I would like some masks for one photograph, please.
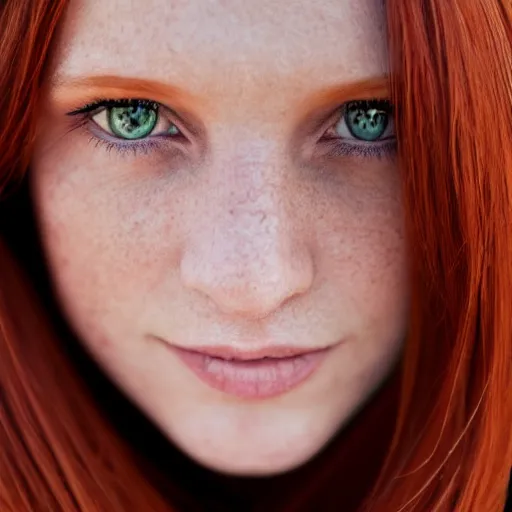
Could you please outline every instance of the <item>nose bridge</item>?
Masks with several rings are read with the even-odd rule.
[[[280,247],[285,247],[293,226],[287,212],[289,199],[286,187],[287,163],[282,150],[273,139],[248,135],[244,136],[238,130],[236,147],[226,150],[211,167],[209,174],[210,189],[216,193],[204,198],[211,212],[215,212],[215,224],[219,239],[223,239],[223,246],[232,248],[241,254],[248,250],[252,251],[265,247],[270,251],[275,251]]]
[[[254,137],[241,137],[238,131],[238,144],[230,150],[226,150],[211,167],[209,174],[210,188],[217,192],[205,200],[214,202],[210,206],[210,211],[217,213],[216,222],[219,230],[229,239],[229,243],[238,246],[253,246],[273,240],[273,245],[279,241],[279,229],[285,227],[288,221],[286,213],[287,196],[284,179],[286,175],[286,159],[279,147],[271,140]],[[244,144],[239,140],[252,139]]]
[[[274,148],[260,144],[241,154],[239,149],[230,157],[217,162],[210,170],[209,191],[203,198],[206,211],[211,213],[208,219],[184,249],[181,264],[181,275],[184,285],[207,296],[225,313],[257,317],[267,316],[292,297],[305,292],[309,287],[313,278],[311,256],[300,238],[300,230],[290,214],[289,201],[286,186],[286,162]]]

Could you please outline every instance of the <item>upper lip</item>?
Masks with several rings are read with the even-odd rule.
[[[275,346],[251,350],[237,348],[229,346],[197,347],[192,347],[188,348],[182,347],[177,347],[175,344],[175,348],[186,351],[198,353],[212,357],[228,360],[236,360],[245,361],[256,360],[266,358],[287,358],[294,357],[310,353],[321,351],[331,347],[314,347],[304,348],[293,346]]]

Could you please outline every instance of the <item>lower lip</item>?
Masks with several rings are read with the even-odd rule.
[[[240,398],[251,399],[261,399],[274,397],[285,393],[305,382],[318,368],[331,348],[324,349],[286,358],[268,358],[248,361],[234,360],[227,360],[210,356],[197,352],[189,351],[172,346],[172,350],[187,367],[203,382],[212,388]]]

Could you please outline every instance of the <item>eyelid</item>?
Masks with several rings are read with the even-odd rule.
[[[177,139],[184,138],[186,132],[174,118],[180,118],[168,107],[152,100],[137,98],[123,98],[121,99],[99,99],[77,108],[66,114],[69,116],[80,116],[84,122],[91,121],[100,129],[104,131],[108,136],[126,143],[134,143],[141,140],[164,135],[164,133],[154,133],[161,120],[162,112],[168,113],[168,122],[179,130],[179,134],[170,136],[169,138]],[[109,108],[122,107],[126,107],[131,105],[143,105],[149,108],[154,108],[157,112],[157,123],[154,130],[148,135],[140,139],[124,139],[115,135],[108,126],[108,121],[104,126],[93,118],[107,112]]]
[[[341,121],[346,129],[344,134],[336,137],[327,137],[330,138],[337,138],[345,140],[356,141],[359,143],[375,143],[385,141],[390,139],[394,137],[395,135],[394,121],[392,116],[389,120],[385,130],[382,136],[372,142],[362,140],[357,138],[351,134],[346,122],[344,114],[335,125],[331,128],[336,129],[337,124],[338,125]]]
[[[374,98],[370,99],[364,99],[348,101],[339,106],[329,118],[329,123],[322,125],[322,127],[327,126],[322,132],[321,139],[331,140],[336,139],[354,141],[360,144],[373,144],[391,139],[395,135],[394,128],[393,106],[388,100],[380,98]],[[388,124],[384,133],[380,138],[372,142],[359,139],[353,136],[346,125],[346,119],[345,117],[347,105],[354,104],[364,104],[369,105],[376,102],[377,107],[380,105],[388,110],[389,118]],[[326,137],[326,134],[332,130],[335,130],[337,126],[341,121],[346,128],[346,136],[337,135],[332,137]],[[392,136],[389,135],[388,131],[392,131]],[[336,120],[333,122],[334,115]]]
[[[108,135],[117,139],[126,140],[114,134],[109,126],[108,117],[108,108],[105,107],[93,113],[93,115],[89,115],[90,120],[96,124],[103,130],[108,133]],[[162,114],[163,109],[159,108],[157,111],[157,119],[155,125],[153,129],[148,135],[143,138],[155,137],[159,135],[165,134],[166,130],[164,129],[159,129],[163,121],[164,116]],[[171,120],[165,120],[166,124],[169,124],[177,127],[181,135],[181,131]],[[95,119],[103,115],[106,118],[104,119]],[[174,138],[178,137],[178,135],[173,135]],[[140,140],[138,139],[131,139],[134,140]]]
[[[84,105],[78,107],[67,113],[68,116],[75,116],[75,115],[91,113],[97,110],[117,107],[122,106],[139,105],[143,105],[157,109],[161,107],[166,108],[166,106],[154,101],[142,98],[124,98],[116,99],[98,98]]]
[[[84,127],[98,145],[103,143],[109,151],[114,148],[121,153],[127,152],[135,154],[140,150],[148,153],[162,148],[163,138],[170,143],[169,148],[183,148],[190,146],[189,142],[193,141],[189,137],[189,133],[204,133],[203,127],[199,124],[199,132],[193,129],[198,123],[197,118],[190,130],[185,122],[181,122],[181,116],[166,105],[152,100],[121,98],[116,100],[99,99],[68,112],[67,115],[80,117],[76,127]],[[91,118],[110,107],[129,104],[131,102],[142,103],[157,106],[159,114],[163,111],[169,114],[170,122],[177,127],[179,134],[166,137],[161,136],[165,134],[147,136],[139,139],[123,139],[108,131]],[[393,116],[393,106],[388,99],[382,98],[364,98],[348,100],[335,108],[331,107],[328,111],[324,110],[323,122],[318,124],[322,130],[319,142],[323,142],[319,147],[323,147],[322,152],[330,148],[328,154],[333,157],[345,156],[362,157],[380,157],[384,155],[393,153],[396,144],[395,137],[381,138],[371,142],[361,140],[354,137],[324,137],[328,130],[344,119],[346,105],[361,102],[379,102],[386,103],[391,119],[390,125],[394,127]],[[94,129],[90,124],[91,119],[98,129]],[[309,124],[305,119],[302,129]],[[308,128],[308,138],[313,135]],[[99,135],[98,131],[102,131],[105,135]],[[328,117],[326,122],[326,112]],[[185,141],[185,146],[181,143]]]

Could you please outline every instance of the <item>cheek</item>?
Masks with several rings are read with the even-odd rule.
[[[385,368],[390,357],[395,357],[397,348],[402,344],[406,334],[408,316],[409,294],[408,277],[405,244],[400,230],[384,229],[371,232],[368,237],[361,240],[361,247],[359,258],[352,260],[346,288],[347,300],[347,311],[355,323],[354,328],[361,340],[360,350],[371,360],[375,358],[375,368],[369,367],[371,371],[380,371],[379,367]]]
[[[402,331],[407,312],[409,290],[408,285],[407,247],[404,230],[404,213],[402,207],[399,173],[393,162],[385,164],[375,163],[360,167],[358,172],[350,174],[346,180],[335,183],[317,204],[321,205],[316,213],[318,219],[314,233],[314,237],[318,259],[317,263],[319,271],[341,313],[348,322],[358,323],[357,332],[370,329],[372,333]]]
[[[129,317],[132,325],[137,324],[138,316],[134,310],[168,275],[169,268],[177,264],[180,233],[175,229],[179,222],[179,199],[170,203],[171,184],[156,180],[143,183],[132,179],[98,180],[99,169],[84,166],[75,170],[66,161],[66,169],[54,159],[37,159],[32,167],[31,188],[44,247],[57,294],[63,309],[79,332],[88,332],[87,341],[95,339],[93,334],[104,325],[125,322]]]
[[[396,179],[389,179],[379,187],[382,193],[372,195],[372,200],[359,188],[360,193],[345,194],[339,189],[338,199],[325,201],[315,233],[315,242],[317,249],[317,270],[322,287],[318,295],[326,318],[336,318],[351,341],[336,363],[339,370],[333,370],[334,383],[327,392],[333,393],[333,389],[345,389],[343,396],[339,398],[337,411],[346,411],[364,401],[370,393],[378,387],[399,357],[407,332],[409,300],[409,282],[407,246],[404,234],[404,221],[400,195],[400,185]],[[396,174],[396,170],[390,166],[388,176]]]
[[[380,220],[385,223],[379,226],[375,220],[375,227],[358,234],[355,238],[353,252],[347,256],[346,264],[345,288],[349,303],[353,303],[354,313],[366,311],[368,316],[367,320],[370,325],[375,322],[387,321],[391,323],[395,316],[402,316],[404,307],[407,302],[408,288],[408,280],[406,246],[402,230],[400,225],[401,217],[394,218],[386,217]],[[341,263],[338,268],[342,268]]]

